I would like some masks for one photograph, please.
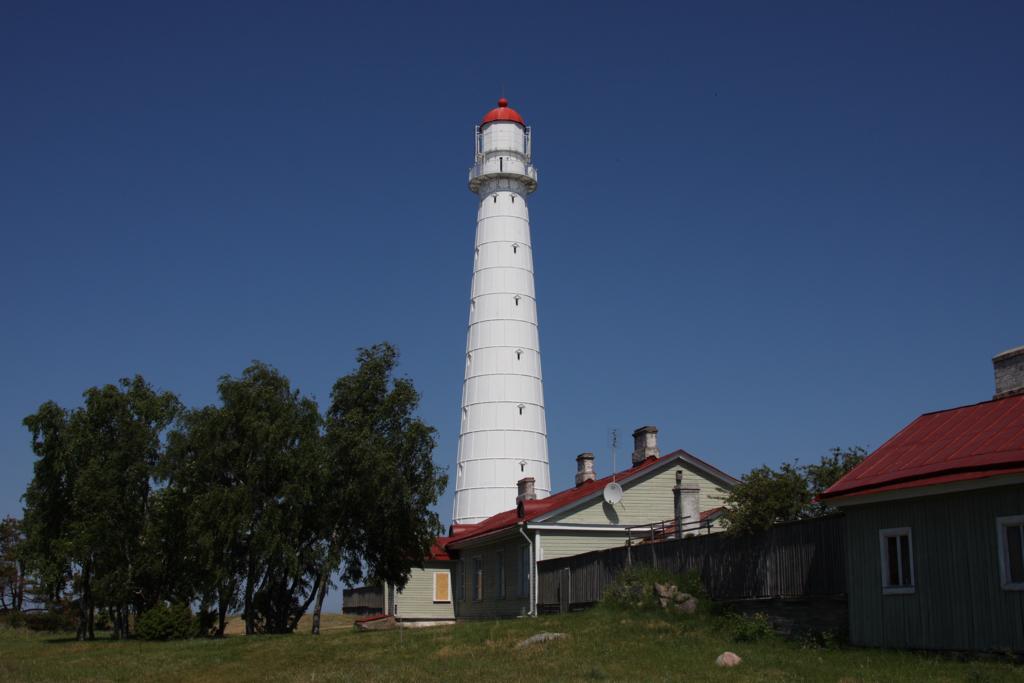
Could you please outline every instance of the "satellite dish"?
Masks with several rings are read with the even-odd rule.
[[[603,491],[603,495],[604,501],[610,505],[614,505],[621,501],[623,494],[622,487],[617,483],[613,481],[606,485]]]

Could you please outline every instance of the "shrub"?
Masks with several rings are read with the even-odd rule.
[[[632,566],[619,573],[613,584],[606,589],[602,602],[607,605],[635,609],[651,609],[659,606],[654,590],[654,583],[674,585],[681,591],[697,597],[702,607],[706,602],[706,595],[698,573],[694,571],[683,574],[675,574],[668,571],[647,566]]]
[[[139,618],[136,625],[136,637],[145,640],[166,640],[185,639],[195,637],[198,631],[198,626],[195,618],[187,604],[180,604],[169,606],[161,603],[142,614]]]
[[[759,612],[749,616],[734,613],[726,618],[733,640],[737,642],[751,642],[760,640],[773,634],[773,630],[767,615]]]
[[[62,631],[75,631],[77,627],[77,621],[75,615],[69,610],[52,609],[48,610],[37,610],[18,612],[6,612],[0,619],[0,623],[12,628],[25,628],[35,631],[57,632]]]

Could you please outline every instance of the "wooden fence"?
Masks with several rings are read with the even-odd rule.
[[[665,569],[674,573],[698,571],[710,598],[720,601],[783,598],[803,598],[844,595],[846,591],[845,578],[846,552],[845,522],[841,514],[827,517],[778,525],[760,534],[735,537],[720,533],[602,550],[538,563],[538,602],[541,606],[566,608],[591,604],[600,600],[605,590],[625,567],[642,565]]]
[[[342,613],[363,615],[374,614],[379,614],[383,612],[383,591],[381,586],[363,586],[355,588],[347,588],[343,590],[343,600]]]

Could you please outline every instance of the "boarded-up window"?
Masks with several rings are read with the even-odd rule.
[[[497,592],[499,599],[503,599],[506,597],[505,576],[504,555],[503,551],[497,551],[496,556],[496,570]]]
[[[446,571],[440,571],[433,574],[434,581],[433,588],[433,601],[445,603],[451,602],[450,581],[450,574]]]
[[[997,519],[997,528],[1000,557],[1001,583],[1003,588],[1009,590],[1024,590],[1024,515],[1002,517]]]
[[[914,591],[912,542],[910,528],[897,528],[880,530],[881,571],[883,592],[890,593],[906,593]]]
[[[483,562],[481,557],[475,557],[473,561],[474,570],[473,575],[473,599],[479,601],[483,599],[484,585],[484,577]]]

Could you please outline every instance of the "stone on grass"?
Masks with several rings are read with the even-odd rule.
[[[397,621],[391,616],[380,617],[357,620],[354,625],[355,629],[361,631],[368,631],[389,630],[397,627]]]
[[[716,665],[720,667],[733,667],[739,665],[742,661],[741,657],[730,651],[726,651],[719,655],[716,660]]]
[[[536,644],[559,639],[566,638],[568,634],[562,633],[542,632],[526,639],[518,643],[517,648],[525,647]]]

